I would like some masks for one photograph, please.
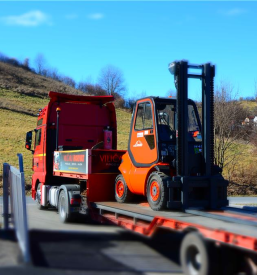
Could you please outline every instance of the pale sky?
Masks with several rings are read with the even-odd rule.
[[[127,95],[136,97],[142,94],[166,96],[168,90],[174,89],[173,79],[168,70],[168,64],[175,60],[185,59],[194,64],[209,62],[216,65],[216,74],[215,83],[219,84],[222,79],[231,83],[239,96],[254,96],[254,85],[257,80],[256,66],[257,62],[257,2],[242,2],[238,1],[224,2],[177,2],[173,1],[155,2],[129,2],[113,1],[95,2],[43,1],[13,2],[0,2],[0,52],[10,57],[14,57],[22,61],[28,57],[32,66],[35,58],[39,52],[43,54],[49,66],[57,68],[58,72],[74,78],[76,82],[89,80],[97,83],[98,76],[102,68],[109,64],[120,68],[123,72],[127,87]],[[197,83],[190,85],[190,97],[198,99],[199,79]]]

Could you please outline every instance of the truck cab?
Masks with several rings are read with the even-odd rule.
[[[78,179],[70,178],[64,178],[53,176],[53,159],[54,151],[81,150],[96,148],[110,148],[115,150],[117,147],[117,130],[115,109],[113,103],[114,98],[111,96],[79,96],[63,94],[54,92],[49,93],[50,100],[47,106],[38,112],[37,125],[35,129],[27,133],[25,149],[31,150],[33,154],[32,168],[34,172],[32,178],[32,197],[37,200],[42,207],[41,200],[42,186],[46,185],[50,186],[55,185],[60,185],[64,182],[68,184],[78,183]],[[105,139],[105,131],[111,134],[108,139]]]

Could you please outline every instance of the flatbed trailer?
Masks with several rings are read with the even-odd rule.
[[[257,251],[257,212],[233,207],[223,207],[217,210],[203,210],[200,208],[190,208],[183,210],[175,210],[155,211],[151,209],[148,203],[139,197],[135,203],[119,203],[114,200],[114,181],[118,173],[117,168],[125,151],[100,149],[94,150],[87,149],[78,151],[55,151],[53,156],[59,155],[55,160],[59,165],[58,169],[54,168],[54,175],[64,179],[77,177],[81,182],[77,189],[80,193],[86,211],[93,219],[105,222],[110,222],[147,236],[152,236],[159,227],[165,228],[180,232],[182,231],[197,230],[204,237],[214,241],[232,245],[242,248]],[[81,191],[84,179],[88,180],[85,187],[87,191],[84,195]],[[78,161],[72,166],[67,165],[74,156]],[[71,169],[81,169],[78,167],[82,167],[80,172],[73,173]],[[52,198],[51,188],[48,196]],[[57,203],[57,197],[53,200]],[[57,196],[56,191],[53,196]],[[74,207],[79,207],[75,203]],[[72,208],[71,204],[68,208]]]
[[[92,209],[92,218],[109,221],[125,228],[129,229],[147,236],[152,236],[159,227],[170,229],[175,231],[194,230],[198,230],[204,237],[215,241],[233,245],[254,251],[257,251],[257,213],[248,213],[251,211],[245,211],[245,213],[236,208],[230,208],[227,210],[216,211],[215,216],[211,216],[211,211],[187,210],[185,212],[179,211],[154,211],[145,203],[141,204],[122,204],[115,202],[98,202],[94,203],[91,203]],[[228,213],[234,213],[230,216]],[[210,213],[210,217],[206,216]]]
[[[257,274],[257,212],[242,209],[234,207],[225,207],[221,210],[215,211],[205,211],[194,209],[190,209],[183,211],[153,211],[146,202],[140,203],[121,203],[110,201],[103,202],[91,202],[89,214],[95,220],[102,223],[108,223],[117,225],[142,235],[150,237],[160,229],[167,229],[175,233],[181,233],[185,235],[182,242],[180,252],[181,263],[185,274]],[[193,246],[196,246],[201,259],[201,264],[205,264],[206,268],[197,269],[196,255],[192,252]]]

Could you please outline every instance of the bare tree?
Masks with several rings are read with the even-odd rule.
[[[214,98],[214,114],[215,112],[214,121],[214,145],[215,157],[214,162],[222,168],[227,167],[228,176],[230,176],[238,162],[238,157],[243,153],[240,145],[238,141],[248,142],[248,138],[251,128],[242,126],[242,122],[247,115],[247,111],[241,106],[240,102],[236,100],[233,96],[233,88],[230,84],[226,83],[221,83],[215,93]]]
[[[102,88],[100,85],[96,84],[95,85],[93,84],[88,83],[87,85],[86,83],[86,87],[87,93],[90,93],[88,94],[99,96],[106,95],[106,91],[103,89]]]
[[[85,93],[88,93],[87,88],[87,83],[82,81],[78,83],[77,89]]]
[[[76,83],[71,77],[65,76],[61,78],[61,81],[67,85],[71,87],[75,88],[76,84]]]
[[[127,102],[128,107],[131,113],[132,113],[135,105],[136,99],[134,98],[129,98]]]
[[[43,54],[41,53],[39,53],[36,57],[34,61],[35,65],[36,72],[41,75],[42,75],[42,72],[45,71],[46,71],[46,60]]]
[[[46,69],[47,73],[47,77],[49,77],[57,81],[61,81],[62,79],[61,75],[58,73],[58,69],[56,68],[49,68],[47,71]]]
[[[104,89],[103,90],[101,86],[97,84],[93,84],[89,82],[84,82],[82,81],[78,83],[78,85],[77,89],[83,91],[81,92],[88,93],[90,95],[94,95],[99,96],[106,95],[106,91]]]
[[[113,66],[110,65],[102,69],[99,78],[99,83],[103,90],[104,89],[107,93],[109,95],[114,95],[112,96],[121,95],[126,89],[124,82],[124,79],[123,74],[121,70]]]
[[[29,58],[25,58],[23,62],[23,66],[26,68],[29,68]]]

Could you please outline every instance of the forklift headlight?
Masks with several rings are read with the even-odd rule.
[[[169,64],[168,68],[171,74],[174,75],[175,75],[176,70],[176,66],[177,62],[173,62]]]

